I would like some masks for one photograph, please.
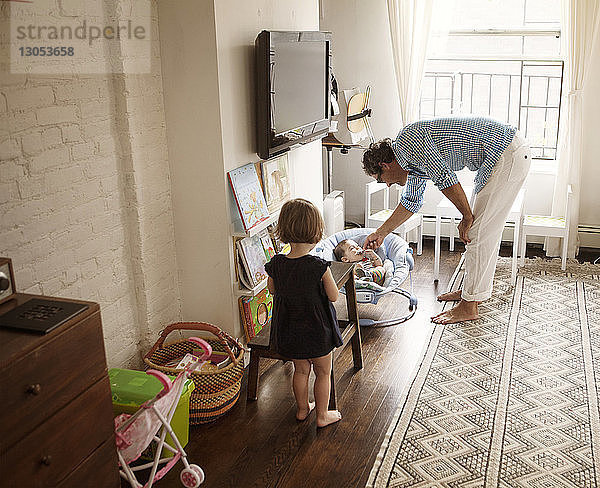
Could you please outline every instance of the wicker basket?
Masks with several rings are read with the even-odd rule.
[[[231,363],[221,369],[213,371],[196,371],[191,373],[190,377],[195,385],[190,401],[190,425],[198,424],[211,422],[226,413],[236,402],[239,397],[244,368],[244,348],[239,342],[217,327],[208,323],[196,322],[177,322],[169,325],[163,330],[159,339],[145,356],[144,361],[149,367],[170,374],[175,375],[182,371],[164,365],[175,359],[180,358],[198,348],[193,343],[185,339],[164,345],[165,338],[172,332],[177,330],[194,331],[206,331],[212,333],[216,338],[205,338],[210,344],[214,351],[222,351],[227,353],[231,359]]]

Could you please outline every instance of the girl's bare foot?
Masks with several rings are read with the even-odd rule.
[[[439,295],[437,298],[438,301],[457,301],[461,300],[461,298],[462,290],[456,290],[456,291],[444,293]]]
[[[298,408],[296,416],[297,420],[302,421],[306,419],[314,408],[315,406],[315,402],[309,402],[308,405],[308,409],[300,409]]]
[[[325,412],[325,414],[321,417],[317,416],[317,427],[324,427],[331,424],[339,421],[342,417],[340,412],[336,410],[330,410]]]

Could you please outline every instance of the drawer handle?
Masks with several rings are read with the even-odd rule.
[[[41,385],[39,384],[33,384],[28,386],[26,392],[32,395],[38,395],[41,391]]]
[[[41,462],[44,465],[48,466],[51,464],[52,460],[52,456],[51,455],[47,455],[42,457]]]

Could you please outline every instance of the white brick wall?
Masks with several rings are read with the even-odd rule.
[[[157,51],[153,52],[152,73],[143,75],[35,76],[10,75],[7,62],[0,63],[0,255],[12,258],[18,291],[97,301],[101,307],[108,366],[140,366],[142,356],[166,324],[180,319],[180,295],[177,274],[160,65]],[[73,15],[63,0],[50,8],[57,15]],[[0,13],[0,28],[7,28],[8,8]],[[103,0],[93,0],[91,6],[102,12]],[[152,6],[152,23],[157,24],[156,4]],[[155,208],[157,200],[162,204],[159,213]]]

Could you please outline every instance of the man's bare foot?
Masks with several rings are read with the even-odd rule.
[[[439,295],[437,298],[438,301],[457,301],[461,300],[461,298],[462,290],[456,290],[456,291],[444,293]]]
[[[337,422],[342,419],[341,413],[337,410],[329,410],[321,417],[317,416],[317,427],[324,427],[333,423]]]
[[[300,409],[298,408],[296,416],[297,420],[302,421],[306,419],[314,408],[315,406],[315,402],[309,402],[308,405],[308,409]]]
[[[461,299],[461,301],[452,309],[441,313],[430,318],[432,322],[438,324],[449,324],[467,321],[475,320],[479,318],[478,311],[478,302],[470,302]]]

